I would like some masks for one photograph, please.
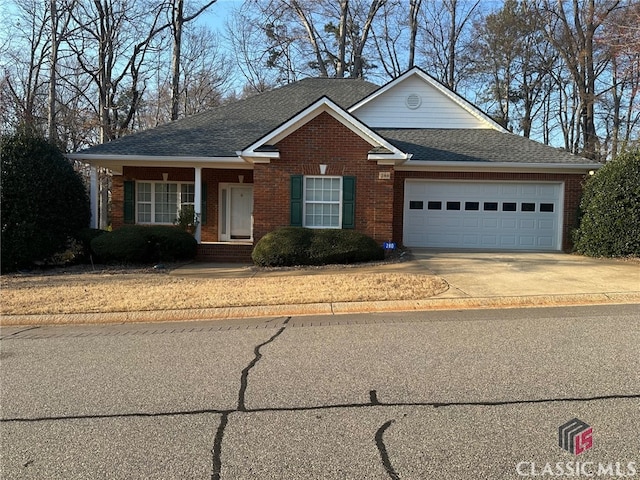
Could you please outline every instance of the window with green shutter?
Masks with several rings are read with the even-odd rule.
[[[351,229],[355,228],[355,177],[351,176],[340,177],[336,176],[308,176],[296,175],[291,177],[290,202],[291,213],[290,218],[292,226],[304,226],[310,228],[340,228]]]
[[[200,219],[201,225],[205,225],[207,221],[207,183],[202,182],[201,187],[201,204]]]
[[[303,175],[293,175],[290,180],[290,222],[291,226],[303,226]]]
[[[344,229],[355,229],[355,184],[356,178],[353,176],[345,176],[343,179],[343,184],[342,227]]]
[[[135,223],[135,181],[124,181],[124,200],[123,204],[124,208],[124,224],[131,224]]]

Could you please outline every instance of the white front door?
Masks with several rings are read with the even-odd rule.
[[[221,185],[220,218],[220,241],[248,241],[252,239],[253,187],[250,185]]]

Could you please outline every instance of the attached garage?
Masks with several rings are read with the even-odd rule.
[[[403,231],[404,244],[409,247],[514,250],[562,250],[563,183],[558,182],[447,181],[429,180],[406,180],[405,185]]]

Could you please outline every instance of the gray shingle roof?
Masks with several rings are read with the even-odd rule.
[[[325,95],[345,110],[381,87],[363,80],[347,79],[308,78],[259,95],[231,103],[185,118],[84,150],[79,153],[95,155],[121,155],[195,157],[236,157],[236,152],[244,149],[270,132]],[[496,162],[566,164],[589,164],[588,160],[519,136],[490,129],[383,129],[375,128],[376,132],[404,152],[413,154],[412,160],[459,162]]]
[[[268,133],[320,98],[325,95],[341,107],[346,109],[379,88],[379,86],[362,80],[347,79],[309,78],[249,98],[231,103],[185,118],[84,150],[85,154],[207,157],[230,156],[235,157],[238,150],[242,150]]]
[[[504,162],[527,163],[584,164],[591,163],[589,160],[569,153],[563,150],[548,146],[520,136],[489,129],[376,129],[376,132],[402,151],[413,154],[412,160],[460,162]]]

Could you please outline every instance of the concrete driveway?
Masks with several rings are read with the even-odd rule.
[[[513,252],[440,251],[429,249],[413,249],[414,262],[429,272],[444,278],[452,286],[446,296],[469,297],[592,294],[599,293],[623,293],[640,292],[640,262],[608,259],[598,259],[563,253]]]

